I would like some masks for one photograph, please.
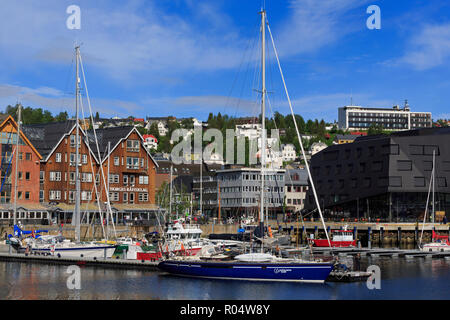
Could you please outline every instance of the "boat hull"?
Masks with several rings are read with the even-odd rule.
[[[163,256],[164,255],[170,255],[168,254],[170,253],[166,251],[162,253],[159,251],[155,251],[153,252],[138,252],[137,255],[137,260],[150,260],[148,261],[160,260]],[[175,250],[169,252],[176,255],[193,256],[197,254],[201,249],[201,247],[197,247],[199,248],[194,248],[187,250]]]
[[[450,252],[450,246],[445,244],[432,243],[430,244],[425,244],[422,249],[422,251],[427,252]]]
[[[43,254],[58,255],[58,254],[62,257],[68,257],[73,258],[86,257],[91,258],[95,257],[97,258],[101,258],[105,257],[105,249],[106,251],[106,258],[111,258],[115,250],[115,246],[93,246],[91,247],[83,247],[61,248],[55,248],[54,250],[51,248],[32,248],[32,252],[35,254]]]
[[[333,268],[333,264],[329,263],[250,263],[228,262],[200,262],[169,260],[158,263],[159,269],[174,275],[204,278],[224,279],[233,280],[268,281],[303,282],[319,283],[323,283],[327,278]]]
[[[354,241],[330,241],[332,247],[355,247],[356,245],[356,240],[352,240]],[[313,244],[314,246],[319,247],[329,247],[329,243],[328,240],[324,239],[312,239],[314,240],[310,240]]]

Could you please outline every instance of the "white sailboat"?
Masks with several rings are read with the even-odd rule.
[[[80,55],[80,46],[75,46],[76,58],[76,93],[75,97],[76,113],[76,153],[75,158],[77,162],[75,168],[76,189],[75,196],[75,205],[73,219],[75,222],[75,242],[55,236],[42,236],[36,239],[28,238],[28,244],[31,248],[31,252],[37,254],[50,254],[62,257],[87,257],[110,258],[113,254],[117,246],[105,243],[85,242],[81,242],[80,235],[81,224],[80,199],[81,192],[80,187],[79,160],[80,162],[79,151],[80,146],[79,119],[79,103],[81,99],[79,69],[79,64],[81,60]],[[107,202],[109,206],[109,198],[107,193]]]
[[[418,245],[420,250],[426,252],[446,252],[450,251],[450,242],[448,236],[437,235],[433,229],[432,234],[432,242],[428,243],[422,245],[422,240],[428,209],[430,193],[432,194],[432,211],[431,215],[433,223],[434,222],[435,214],[435,198],[434,200],[435,192],[435,150],[433,150],[433,154],[432,169],[429,188],[425,210],[420,240]]]

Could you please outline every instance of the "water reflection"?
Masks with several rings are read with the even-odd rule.
[[[381,290],[369,290],[365,282],[349,283],[327,283],[322,285],[310,284],[233,281],[184,278],[150,271],[105,269],[88,267],[81,268],[81,290],[68,290],[66,283],[69,274],[66,273],[67,266],[0,262],[0,299],[62,300],[129,299],[176,299],[199,300],[220,299],[233,300],[254,299],[258,300],[327,299],[450,299],[450,260],[416,258],[412,259],[381,257],[368,257],[361,258],[361,266],[363,270],[373,263],[381,268]],[[342,261],[353,262],[353,257],[345,257]]]

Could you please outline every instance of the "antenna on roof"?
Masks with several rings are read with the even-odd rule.
[[[350,106],[353,106],[353,102],[352,91],[352,87],[351,90],[350,101],[351,99],[350,103]]]

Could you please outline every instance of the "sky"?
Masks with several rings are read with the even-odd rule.
[[[134,0],[106,1],[70,0],[22,1],[0,0],[0,108],[20,102],[25,106],[50,110],[54,114],[65,111],[74,116],[75,67],[74,46],[79,43],[87,86],[82,91],[84,97],[89,93],[93,112],[99,112],[102,117],[161,117],[165,116],[190,117],[206,120],[210,112],[239,116],[256,116],[260,113],[261,63],[260,17],[258,13],[265,5],[268,23],[274,39],[294,111],[307,119],[337,120],[339,107],[350,104],[371,107],[403,106],[406,98],[412,111],[432,112],[434,119],[450,118],[450,110],[447,103],[450,99],[450,5],[446,0],[421,1],[417,0],[199,0]],[[267,32],[266,81],[268,93],[267,117],[277,112],[288,115],[289,109],[270,40]],[[381,29],[369,29],[366,23],[372,14],[366,10],[371,4],[380,7]],[[80,7],[80,29],[69,29],[66,22],[72,15],[66,10],[72,4]],[[85,97],[83,107],[84,115],[89,115]]]

